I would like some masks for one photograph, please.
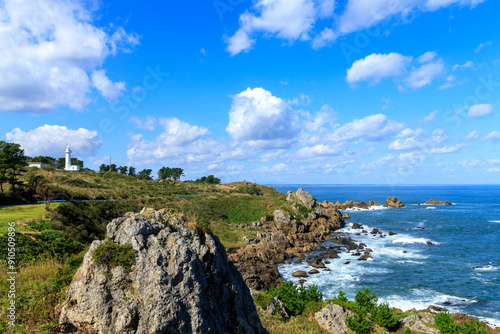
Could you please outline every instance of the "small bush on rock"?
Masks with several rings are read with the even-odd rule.
[[[126,272],[129,273],[132,267],[135,262],[135,256],[137,251],[133,249],[131,244],[129,244],[122,246],[110,241],[108,241],[97,248],[94,253],[93,258],[96,263],[104,264],[111,267],[123,266]]]
[[[369,332],[372,324],[361,315],[357,313],[354,317],[350,317],[346,318],[346,323],[349,329],[350,329],[354,331],[358,334],[365,334]]]
[[[304,287],[303,284],[295,285],[289,281],[282,284],[277,290],[273,288],[269,289],[269,294],[274,297],[276,297],[282,301],[286,309],[290,311],[294,315],[298,315],[302,313],[310,303],[316,303],[322,300],[323,296],[321,292],[319,291],[317,286],[313,285],[308,288]]]

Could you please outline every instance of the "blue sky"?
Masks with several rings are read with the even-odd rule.
[[[61,158],[67,143],[87,167],[95,169],[112,158],[113,163],[157,170],[162,166],[184,167],[187,180],[214,173],[225,182],[245,179],[265,183],[323,183],[430,184],[500,183],[500,24],[495,14],[500,11],[500,3],[492,0],[267,0],[249,1],[231,0],[142,3],[134,1],[114,1],[4,0],[0,2],[0,140],[20,143],[29,156],[48,155]]]

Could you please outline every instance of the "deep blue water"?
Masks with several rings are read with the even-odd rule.
[[[350,233],[352,238],[365,244],[374,251],[372,261],[357,261],[351,254],[343,253],[340,259],[333,259],[328,266],[332,271],[310,276],[306,284],[317,284],[327,298],[335,297],[341,288],[351,300],[358,290],[365,287],[376,293],[380,301],[389,301],[391,305],[405,310],[413,308],[422,309],[432,305],[445,307],[451,311],[473,315],[500,327],[500,186],[475,185],[453,186],[386,186],[364,185],[274,185],[275,189],[281,192],[294,191],[301,187],[308,191],[320,201],[377,201],[383,204],[388,195],[395,196],[406,204],[406,208],[380,208],[376,210],[348,211],[351,217],[343,231]],[[351,227],[354,222],[362,224],[369,231],[375,227],[386,233],[392,231],[398,234],[384,238],[376,236],[355,235]],[[298,281],[290,275],[297,270],[311,270],[304,264],[281,265],[279,269],[284,279]],[[416,205],[429,199],[450,200],[454,205]],[[434,245],[427,245],[430,240]],[[346,260],[352,263],[345,265]]]

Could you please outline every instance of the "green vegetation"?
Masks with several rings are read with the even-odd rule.
[[[110,241],[108,241],[101,245],[94,251],[93,258],[96,263],[107,265],[107,266],[112,268],[115,267],[120,266],[124,267],[126,273],[130,273],[131,268],[135,262],[135,256],[137,251],[133,249],[131,243],[123,246]]]
[[[166,167],[162,167],[158,172],[158,177],[160,180],[171,179],[178,181],[180,180],[181,176],[184,176],[183,169],[178,167],[174,168]]]
[[[210,175],[208,176],[204,176],[194,181],[194,183],[201,184],[219,184],[221,183],[221,179],[214,176],[214,175]]]
[[[9,143],[4,141],[0,141],[0,189],[2,196],[4,193],[3,183],[9,183],[11,192],[16,192],[16,187],[19,187],[22,183],[20,177],[25,169],[27,158],[24,154],[24,150],[22,150],[20,144]]]
[[[7,224],[11,222],[16,222],[16,232],[22,232],[39,231],[31,229],[29,225],[29,221],[43,218],[45,213],[44,204],[35,204],[33,205],[25,205],[15,206],[0,208],[0,234],[3,235],[7,232]],[[52,203],[50,207],[52,209],[56,208],[60,203]]]
[[[454,321],[447,311],[439,313],[435,318],[435,322],[439,330],[442,334],[487,334],[487,330],[481,326],[478,320],[468,320],[463,323],[462,326],[458,326]]]
[[[298,285],[292,284],[294,283],[289,281],[282,284],[276,289],[272,288],[266,293],[272,297],[276,297],[281,301],[288,312],[292,315],[299,315],[303,313],[306,308],[310,308],[314,305],[322,301],[323,297],[317,286],[313,285],[307,289],[303,284]]]

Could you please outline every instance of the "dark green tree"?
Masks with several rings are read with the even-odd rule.
[[[37,156],[30,159],[28,160],[31,162],[40,162],[44,164],[51,164],[51,165],[55,164],[56,160],[55,158],[48,156]]]
[[[136,168],[133,167],[129,167],[128,175],[131,176],[135,176],[136,174]]]
[[[118,170],[120,174],[127,175],[128,169],[128,167],[126,166],[122,166],[118,167]]]
[[[108,167],[110,167],[109,170],[113,172],[117,172],[117,166],[116,164],[112,164]]]
[[[184,170],[181,168],[177,167],[173,168],[167,167],[162,167],[158,172],[158,178],[162,180],[168,179],[170,178],[176,180],[174,181],[179,181],[182,175],[183,177],[184,175]]]
[[[17,186],[23,183],[19,178],[22,172],[26,170],[27,158],[24,154],[24,150],[21,148],[20,144],[10,143],[4,141],[0,141],[0,189],[3,195],[3,183],[10,183],[10,191],[15,192]]]
[[[99,172],[102,173],[103,173],[110,170],[109,165],[103,164],[102,163],[99,167]]]
[[[221,179],[214,176],[214,175],[210,175],[208,176],[204,176],[196,180],[195,179],[195,183],[200,183],[215,184],[219,184],[221,183]]]
[[[144,169],[138,173],[139,178],[145,180],[152,180],[151,173],[152,175],[152,169]]]

